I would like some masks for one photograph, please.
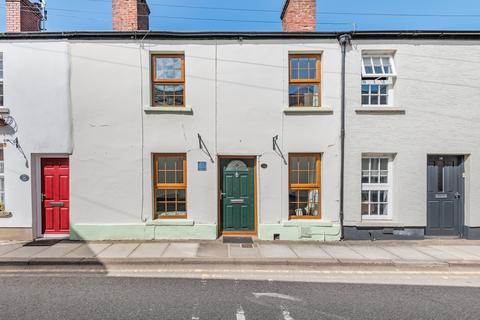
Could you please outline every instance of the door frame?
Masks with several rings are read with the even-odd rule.
[[[42,229],[43,220],[42,217],[42,201],[41,197],[42,187],[42,159],[51,158],[63,158],[68,159],[69,163],[69,175],[71,171],[70,162],[70,155],[65,153],[61,153],[57,154],[36,154],[32,155],[32,171],[31,175],[32,179],[32,211],[33,217],[32,221],[33,233],[33,238],[65,238],[71,234],[57,234],[47,235],[43,234]],[[69,183],[71,183],[71,179],[69,179]],[[71,209],[69,213],[71,217]]]
[[[465,162],[467,159],[468,155],[462,154],[436,153],[428,153],[426,159],[426,166],[425,185],[426,213],[425,232],[425,236],[436,237],[435,235],[428,234],[428,165],[429,157],[434,156],[457,157],[462,160],[459,166],[462,171],[462,183],[460,183],[459,191],[462,196],[460,203],[461,207],[459,210],[459,215],[458,238],[464,238],[465,230],[465,205],[466,195],[465,166]],[[438,237],[442,237],[440,234]]]
[[[257,196],[257,156],[245,155],[218,155],[217,158],[217,223],[217,238],[223,235],[232,236],[256,236],[258,233],[258,213],[257,209],[258,205]],[[220,189],[222,184],[221,169],[221,160],[230,158],[235,159],[246,159],[253,160],[254,166],[254,192],[253,190],[254,198],[254,231],[248,231],[244,232],[240,231],[224,231],[221,223],[222,207],[220,193]]]

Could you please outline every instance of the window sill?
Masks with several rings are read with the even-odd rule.
[[[404,224],[392,221],[391,218],[384,218],[380,219],[370,218],[363,218],[363,220],[358,223],[355,224],[355,226],[360,227],[402,227],[405,225]]]
[[[1,211],[0,214],[0,218],[10,218],[12,217],[12,213],[11,212]]]
[[[194,221],[190,219],[169,219],[161,218],[163,219],[148,220],[146,224],[148,226],[192,226],[194,225]]]
[[[292,219],[294,220],[289,220],[282,223],[284,227],[291,227],[306,226],[329,227],[333,226],[333,223],[329,221],[325,221],[320,219]]]
[[[391,107],[385,106],[387,107],[362,107],[355,110],[356,114],[405,114],[406,110],[402,108]]]
[[[0,108],[0,114],[8,114],[10,113],[10,109],[9,108],[1,107]]]
[[[145,106],[144,109],[145,113],[150,114],[193,114],[193,109],[190,107],[157,107]]]
[[[288,107],[284,109],[284,113],[287,114],[334,114],[333,109],[326,107]]]

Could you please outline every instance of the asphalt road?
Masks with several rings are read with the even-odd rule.
[[[18,275],[0,276],[0,319],[36,319],[77,319],[104,319],[181,319],[196,320],[231,319],[235,320],[306,319],[480,319],[480,288],[349,284],[261,281],[180,279],[143,278],[139,277],[112,277],[89,275],[60,276],[38,275]]]

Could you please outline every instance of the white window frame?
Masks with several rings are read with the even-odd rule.
[[[396,77],[396,69],[393,54],[383,54],[367,53],[363,53],[361,58],[362,68],[362,80],[361,85],[387,85],[387,104],[363,104],[363,95],[361,89],[361,105],[364,107],[388,107],[393,105],[394,88],[394,84]],[[372,73],[370,74],[366,73],[365,64],[365,59],[370,59],[372,64],[373,71],[375,71],[373,67],[373,58],[379,58],[382,66],[382,71],[384,68],[383,59],[388,59],[389,61],[391,72],[389,73],[381,72],[383,73]],[[387,80],[379,79],[380,78],[387,78]],[[369,92],[369,97],[371,97],[371,92]],[[379,103],[380,101],[380,95],[379,97]],[[369,78],[371,79],[364,79]]]
[[[362,196],[362,191],[388,191],[387,198],[387,215],[363,215],[361,209],[360,210],[361,220],[391,220],[393,217],[393,181],[394,155],[390,154],[363,154],[361,159],[360,170],[360,178],[362,181],[363,174],[363,170],[362,163],[364,159],[388,159],[388,164],[387,168],[388,172],[387,178],[388,182],[386,183],[363,183],[361,180],[361,187],[360,196]],[[362,199],[360,198],[360,209],[362,204]]]
[[[3,159],[0,159],[0,180],[4,179],[3,180],[3,190],[0,189],[0,201],[3,205],[3,209],[0,205],[0,212],[4,212],[5,210],[6,205],[5,204],[5,195],[6,197],[5,188],[5,149],[4,145],[0,145],[0,149],[3,154]]]

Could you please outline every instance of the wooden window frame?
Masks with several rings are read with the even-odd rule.
[[[185,190],[185,211],[188,212],[187,185],[187,157],[186,153],[153,153],[153,159],[154,163],[153,164],[154,172],[153,191],[154,211],[153,215],[155,219],[186,219],[188,214],[186,213],[181,215],[163,216],[159,215],[157,208],[157,199],[156,190],[175,189],[181,189]],[[183,157],[183,183],[159,183],[158,176],[158,158],[166,158],[168,157]]]
[[[290,216],[290,199],[288,203],[289,219],[321,219],[322,215],[321,208],[321,153],[289,153],[288,178],[288,185],[289,191],[309,190],[316,189],[318,190],[318,216]],[[316,184],[291,184],[291,170],[290,166],[292,157],[298,157],[301,156],[310,157],[314,156],[316,159]]]
[[[168,54],[156,53],[151,55],[151,103],[152,107],[170,107],[181,108],[186,106],[186,96],[185,73],[185,54]],[[183,84],[184,89],[183,92],[183,105],[174,106],[166,105],[159,105],[155,104],[155,85],[179,85]],[[181,58],[181,79],[158,79],[156,74],[157,70],[157,58]]]
[[[288,100],[288,106],[292,108],[304,107],[315,108],[320,108],[322,104],[321,101],[321,96],[322,92],[321,87],[321,54],[311,54],[305,53],[307,54],[289,54],[289,61],[288,65],[289,73],[289,90],[291,85],[318,85],[318,106],[301,106],[297,105],[293,106],[290,105],[290,94],[288,94],[289,99]],[[300,58],[317,58],[316,67],[316,79],[292,79],[292,73],[293,70],[292,65],[292,59],[297,59]]]

